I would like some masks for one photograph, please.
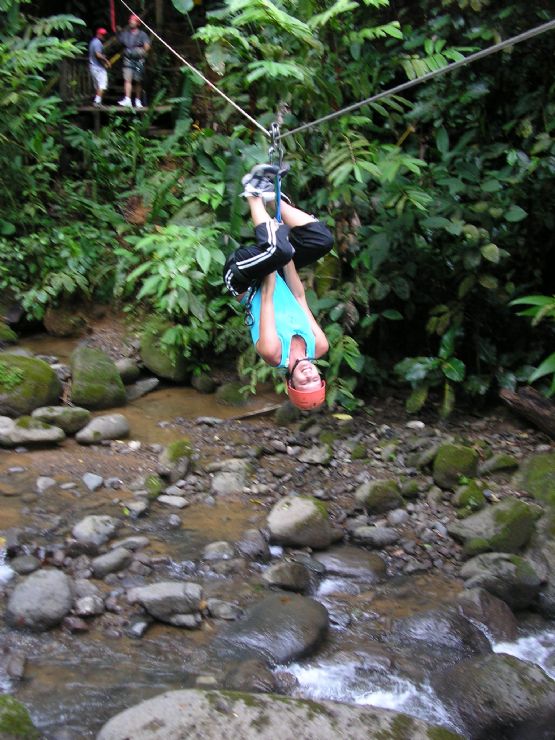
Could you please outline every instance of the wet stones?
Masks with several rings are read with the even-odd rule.
[[[267,563],[270,558],[270,553],[268,545],[260,530],[256,529],[249,529],[244,532],[236,544],[236,548],[240,555],[248,559]]]
[[[388,527],[368,526],[354,528],[352,535],[355,542],[377,548],[383,548],[399,542],[400,536],[396,530]]]
[[[124,415],[120,414],[112,414],[100,416],[95,418],[77,433],[75,437],[78,443],[84,445],[97,444],[105,440],[121,439],[127,437],[130,432],[129,425]]]
[[[339,576],[355,579],[368,583],[376,583],[382,581],[386,575],[386,565],[383,559],[375,553],[370,553],[363,549],[348,545],[331,548],[324,552],[315,554],[314,559],[324,566],[326,575]]]
[[[248,477],[251,470],[251,465],[247,460],[233,458],[214,463],[208,466],[207,471],[215,473],[211,481],[211,488],[212,492],[218,495],[228,495],[242,493],[247,483]]]
[[[193,454],[193,449],[190,440],[186,437],[182,437],[169,445],[160,452],[158,463],[158,474],[170,483],[174,483],[186,476],[190,466],[190,461]]]
[[[74,406],[47,406],[35,409],[32,413],[32,417],[44,422],[61,428],[66,434],[71,435],[76,433],[88,424],[91,419],[91,413],[87,409]]]
[[[323,503],[314,498],[305,496],[287,496],[275,504],[268,517],[268,525],[270,532],[271,541],[279,544],[291,546],[306,546],[318,549],[322,549],[328,547],[334,539],[334,535],[327,510]]]
[[[93,559],[91,565],[93,573],[96,578],[103,578],[110,573],[119,571],[127,567],[132,562],[132,556],[129,550],[123,547],[118,547],[108,552]]]
[[[139,603],[153,617],[159,620],[179,627],[194,628],[199,626],[201,619],[200,614],[202,590],[198,584],[190,582],[163,581],[158,583],[130,589],[127,595],[129,603]]]
[[[456,444],[445,444],[440,446],[434,459],[433,466],[433,474],[434,482],[443,489],[453,489],[458,483],[461,476],[472,478],[476,477],[478,470],[478,453],[472,448]]]
[[[89,515],[83,519],[73,527],[72,534],[76,541],[85,548],[97,548],[106,543],[115,533],[120,524],[118,520],[112,517],[104,515]]]
[[[458,597],[457,601],[459,609],[465,618],[470,620],[475,624],[481,625],[486,634],[496,642],[516,640],[517,634],[517,620],[513,613],[506,603],[488,592],[481,588],[464,589]]]
[[[503,738],[507,737],[536,739],[552,737],[555,720],[555,683],[536,665],[506,654],[494,654],[463,661],[432,676],[432,684],[438,696],[462,722],[470,738]]]
[[[72,402],[77,406],[82,406],[89,409],[105,409],[125,405],[126,401],[125,389],[121,377],[115,364],[107,354],[95,348],[80,346],[73,353],[71,357],[72,382],[71,393]]]
[[[6,621],[10,626],[21,629],[25,628],[38,632],[47,630],[58,625],[71,609],[73,598],[71,579],[59,570],[53,569],[42,569],[33,573],[16,586],[9,599],[6,614]]]
[[[461,569],[461,576],[464,580],[466,588],[482,588],[505,602],[513,609],[525,609],[532,603],[538,594],[541,586],[541,580],[531,564],[522,557],[505,553],[486,553],[477,556],[468,561]]]
[[[294,562],[282,562],[271,566],[264,572],[262,578],[268,585],[299,593],[303,593],[307,591],[310,585],[310,573],[304,565]]]
[[[20,417],[14,420],[6,416],[0,416],[0,447],[16,447],[19,445],[40,445],[57,444],[65,439],[65,434],[62,429],[50,425],[29,416]]]
[[[368,513],[375,514],[382,513],[399,508],[403,503],[399,487],[397,481],[392,479],[385,479],[383,480],[374,480],[363,483],[356,490],[355,497],[357,504],[366,509]]]
[[[555,505],[555,452],[549,452],[541,454],[533,455],[525,461],[516,477],[516,482],[520,488],[541,502],[550,503]]]
[[[312,654],[325,638],[329,627],[328,613],[324,606],[312,599],[294,594],[276,594],[266,598],[252,607],[245,618],[235,623],[219,638],[218,642],[226,652],[232,651],[245,656],[262,656],[274,664],[285,663]]]

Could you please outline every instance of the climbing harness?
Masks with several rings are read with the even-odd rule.
[[[280,142],[280,128],[278,122],[273,122],[270,128],[271,144],[268,151],[268,156],[270,164],[275,164],[278,168],[278,172],[275,177],[275,197],[276,219],[278,223],[282,223],[281,214],[281,172],[283,161],[284,150]]]
[[[279,142],[288,137],[319,125],[370,104],[391,96],[398,95],[416,86],[496,53],[504,49],[531,39],[555,28],[555,19],[515,36],[472,54],[467,57],[421,76],[383,91],[361,101],[352,104],[307,123],[301,125],[284,133],[280,133],[278,125],[277,135],[272,134],[273,128],[269,131],[209,80],[159,35],[129,6],[125,0],[120,0],[123,6],[131,13],[138,17],[145,28],[177,58],[215,92],[240,113],[270,139],[274,149]],[[113,18],[115,24],[115,12]]]

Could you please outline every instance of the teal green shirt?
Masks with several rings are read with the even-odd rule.
[[[288,364],[291,340],[294,335],[298,335],[303,338],[306,344],[306,356],[313,359],[315,355],[315,338],[307,315],[293,295],[283,278],[277,273],[273,299],[277,334],[281,343],[281,359],[278,367],[286,368]],[[259,287],[254,296],[251,307],[254,323],[251,329],[252,342],[256,345],[260,335],[261,291]]]

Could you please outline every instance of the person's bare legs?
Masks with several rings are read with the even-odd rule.
[[[281,203],[281,214],[283,222],[290,227],[303,226],[309,223],[315,222],[317,219],[299,209],[298,209],[282,200]]]
[[[142,84],[137,82],[135,84],[135,98],[141,101],[142,103]]]
[[[125,97],[130,99],[131,98],[132,88],[132,81],[125,80],[124,83],[124,93]]]
[[[247,197],[247,201],[249,205],[252,220],[255,227],[260,224],[265,223],[271,220],[271,218],[267,211],[262,197]]]

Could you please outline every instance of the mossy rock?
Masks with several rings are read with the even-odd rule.
[[[191,379],[191,383],[192,387],[200,393],[205,394],[211,394],[215,392],[216,388],[216,383],[212,377],[206,373],[202,373],[199,375],[193,375]]]
[[[13,343],[17,342],[18,338],[16,333],[4,322],[0,321],[0,343],[2,342],[9,343]]]
[[[97,349],[83,346],[76,349],[71,356],[72,379],[71,396],[72,403],[85,408],[98,410],[121,406],[126,404],[126,394],[124,385],[116,365],[107,354]]]
[[[365,508],[369,513],[376,514],[383,513],[403,506],[403,501],[398,482],[393,479],[386,479],[382,480],[373,480],[362,484],[357,490],[355,495],[357,503]]]
[[[240,382],[230,382],[222,385],[216,390],[216,402],[222,405],[240,407],[245,405],[247,401],[246,396],[240,391],[243,386]]]
[[[145,489],[148,493],[148,498],[152,500],[156,499],[162,492],[164,488],[164,484],[162,480],[158,475],[154,474],[149,474],[145,479],[144,485]]]
[[[502,552],[515,553],[527,545],[535,529],[535,522],[537,518],[537,512],[530,506],[524,502],[514,498],[508,498],[503,501],[468,517],[464,521],[451,523],[448,527],[449,534],[463,543],[465,553],[469,555],[475,555],[486,552]]]
[[[417,479],[408,479],[401,481],[400,487],[400,491],[403,498],[410,499],[415,499],[419,497],[420,493],[420,483]]]
[[[176,326],[170,322],[159,319],[151,319],[146,325],[140,339],[140,353],[141,359],[146,368],[157,376],[175,382],[183,382],[187,376],[187,370],[184,356],[161,342],[166,331]]]
[[[476,481],[470,481],[469,483],[458,488],[452,500],[454,505],[461,510],[458,515],[467,515],[476,511],[483,509],[487,501],[482,489]]]
[[[501,472],[513,471],[519,467],[519,461],[512,455],[505,453],[500,453],[493,455],[481,464],[479,470],[480,475],[486,475]]]
[[[479,458],[477,452],[472,448],[466,446],[454,444],[444,444],[438,450],[433,463],[433,474],[434,482],[443,489],[451,489],[455,487],[462,476],[469,478],[477,477],[478,465]]]
[[[351,458],[354,462],[354,460],[362,460],[368,458],[368,452],[367,448],[364,444],[359,442],[354,445],[351,451]]]
[[[0,356],[0,415],[15,417],[30,414],[35,408],[55,403],[61,394],[62,386],[54,370],[46,363],[39,359],[4,352]]]
[[[85,319],[75,312],[74,308],[64,307],[48,307],[43,320],[43,324],[46,330],[50,335],[58,337],[76,337],[82,335],[87,327]]]
[[[275,425],[286,427],[298,421],[301,416],[300,410],[296,407],[288,400],[281,404],[274,417]]]
[[[523,463],[520,470],[515,479],[515,483],[524,491],[538,500],[555,506],[555,452],[552,452],[535,455],[529,458]]]
[[[37,419],[60,428],[67,434],[74,434],[86,426],[91,419],[91,413],[86,409],[78,407],[64,406],[48,406],[35,409],[32,414],[33,418]]]
[[[25,706],[10,695],[0,695],[0,736],[1,740],[14,740],[18,739],[27,740],[34,740],[39,738],[40,734],[33,724],[28,711]]]
[[[183,458],[191,458],[193,453],[193,449],[189,438],[183,437],[169,444],[166,448],[166,457],[169,463],[176,463]]]

